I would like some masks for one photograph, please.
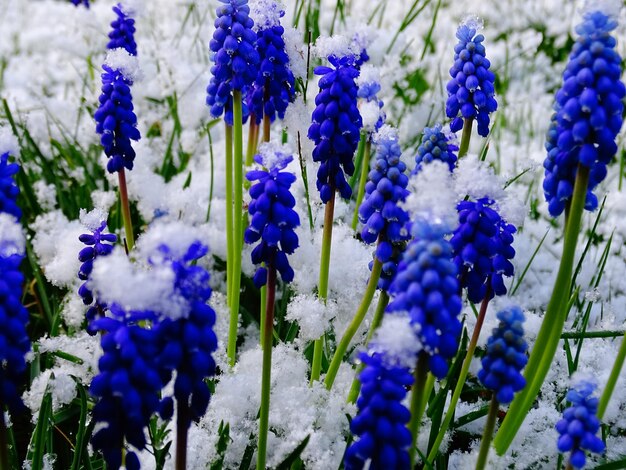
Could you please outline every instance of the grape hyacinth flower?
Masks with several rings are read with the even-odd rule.
[[[179,317],[169,317],[166,312],[158,321],[159,352],[156,363],[165,382],[169,382],[174,371],[176,372],[174,384],[174,395],[177,405],[177,435],[176,456],[177,468],[185,468],[187,455],[187,432],[192,421],[196,422],[205,414],[210,398],[210,390],[204,380],[215,374],[216,364],[211,354],[217,349],[217,337],[213,330],[216,318],[214,310],[207,304],[211,296],[212,292],[209,282],[209,273],[202,267],[193,263],[207,254],[208,248],[200,242],[194,242],[188,247],[186,252],[180,259],[176,259],[171,250],[166,244],[161,245],[157,263],[170,265],[175,277],[174,290],[187,305],[185,316]],[[165,419],[169,418],[173,410],[173,403],[171,397],[166,397],[161,404],[161,414]]]
[[[497,109],[497,103],[494,97],[495,93],[494,82],[496,77],[490,70],[490,61],[485,57],[484,36],[476,33],[480,24],[474,19],[470,19],[459,26],[455,35],[459,40],[454,49],[454,63],[450,70],[451,80],[447,83],[448,98],[446,104],[446,116],[451,119],[450,127],[453,132],[459,131],[463,126],[463,120],[476,120],[478,134],[484,137],[488,136],[490,119],[489,115]]]
[[[423,133],[422,139],[417,151],[415,158],[416,165],[411,174],[413,175],[421,171],[423,165],[431,162],[437,160],[447,163],[451,172],[454,169],[457,159],[455,152],[459,150],[458,146],[455,144],[456,136],[453,132],[448,134],[443,131],[441,124],[436,124],[433,128],[425,127]]]
[[[103,65],[102,82],[102,92],[99,98],[99,107],[94,116],[96,123],[96,131],[101,137],[101,144],[109,160],[107,164],[108,173],[120,172],[125,168],[132,171],[135,154],[131,141],[139,141],[140,133],[137,127],[137,118],[133,110],[131,90],[138,68],[136,59],[137,47],[133,37],[134,29],[134,22],[119,4],[113,8],[118,18],[111,23],[112,30],[109,35],[110,41],[108,45],[109,53]]]
[[[70,0],[70,2],[74,4],[76,6],[83,5],[87,8],[89,8],[90,4],[89,5],[89,0]]]
[[[369,174],[365,189],[366,195],[359,209],[359,216],[363,225],[361,236],[364,242],[370,244],[379,239],[375,256],[382,264],[381,280],[380,285],[388,286],[397,268],[398,259],[393,256],[395,251],[397,255],[402,251],[399,246],[409,239],[409,234],[406,227],[410,215],[398,204],[404,201],[409,193],[407,189],[408,179],[406,172],[406,164],[401,161],[401,150],[398,140],[397,131],[389,127],[384,127],[374,138],[376,149],[375,163]]]
[[[23,292],[24,276],[19,269],[25,254],[25,239],[18,217],[11,213],[0,211],[0,342],[2,346],[0,353],[0,406],[7,406],[10,411],[17,411],[23,408],[20,390],[27,367],[25,357],[32,347],[26,329],[29,319],[29,315],[21,300]],[[5,426],[4,417],[0,415],[0,426]],[[0,453],[5,453],[7,449],[0,449]],[[0,459],[1,465],[4,459]]]
[[[275,121],[276,117],[283,119],[288,105],[293,100],[295,92],[295,78],[289,66],[289,57],[285,50],[284,29],[279,20],[285,13],[280,4],[272,0],[257,4],[258,11],[255,16],[257,20],[255,27],[257,28],[256,49],[260,57],[260,62],[257,75],[248,93],[248,108],[255,116],[258,125],[267,114],[270,123]],[[264,21],[258,22],[259,16]]]
[[[17,204],[17,198],[19,194],[19,189],[15,182],[14,177],[19,170],[19,165],[16,163],[9,163],[9,153],[7,152],[0,155],[0,213],[7,213],[12,215],[19,220],[22,215],[22,210]]]
[[[286,149],[278,148],[270,144],[264,144],[261,148],[261,153],[254,158],[256,162],[267,170],[252,170],[247,173],[246,178],[253,183],[249,191],[252,199],[249,205],[250,223],[244,234],[246,244],[254,244],[261,241],[252,251],[252,261],[254,265],[271,264],[276,268],[280,274],[283,282],[291,282],[295,274],[288,261],[287,255],[293,253],[298,246],[298,238],[294,230],[300,223],[298,215],[295,211],[295,199],[289,189],[296,179],[295,175],[289,172],[283,171],[294,158]],[[260,287],[266,284],[268,275],[267,267],[258,267],[253,279],[255,286]]]
[[[487,342],[487,349],[482,361],[482,368],[478,374],[478,378],[485,387],[493,391],[476,466],[476,470],[483,470],[486,465],[500,405],[509,403],[513,400],[514,394],[525,388],[526,382],[520,372],[527,362],[526,350],[528,346],[523,336],[524,332],[522,325],[524,321],[524,314],[518,306],[512,306],[499,312],[497,316],[500,321],[498,327],[494,328],[491,336]]]
[[[144,322],[155,322],[156,318],[154,312],[125,312],[114,303],[109,308],[110,316],[99,318],[93,321],[93,327],[98,330],[102,330],[101,345],[104,352],[99,361],[99,373],[92,381],[90,391],[98,400],[93,410],[94,421],[106,424],[96,432],[92,438],[93,449],[101,451],[109,468],[119,468],[122,464],[122,450],[127,443],[137,450],[143,450],[146,445],[145,429],[148,425],[151,417],[160,407],[159,394],[165,383],[155,360],[160,350],[158,329],[141,327]],[[139,460],[134,450],[125,451],[124,464],[128,470],[139,470]]]
[[[86,313],[87,327],[86,329],[89,334],[93,335],[97,332],[92,325],[93,320],[104,316],[107,308],[106,304],[94,298],[94,295],[88,285],[88,279],[93,269],[93,264],[95,259],[100,256],[106,256],[110,254],[117,240],[116,234],[103,233],[107,226],[105,219],[97,226],[88,227],[91,233],[87,233],[79,235],[79,240],[87,246],[80,251],[78,258],[81,264],[78,274],[79,279],[84,281],[79,288],[78,293],[83,300],[83,303],[89,307]]]
[[[333,67],[317,66],[313,72],[320,77],[318,84],[320,90],[315,100],[316,108],[312,115],[312,123],[308,132],[309,138],[314,141],[313,160],[321,163],[317,176],[317,188],[324,203],[328,203],[336,189],[344,199],[349,199],[353,191],[343,175],[353,175],[354,169],[353,156],[358,144],[362,119],[357,108],[357,99],[358,89],[355,82],[359,72],[355,65],[355,56],[339,57],[332,55],[328,59]]]
[[[135,31],[135,20],[130,16],[130,12],[119,3],[112,8],[117,17],[111,24],[111,30],[108,35],[109,39],[107,47],[110,51],[118,48],[124,48],[130,55],[135,56],[137,55],[137,45],[134,38]]]
[[[600,426],[600,422],[596,416],[598,405],[598,399],[593,395],[596,385],[592,382],[583,380],[573,386],[567,394],[567,399],[572,405],[563,412],[563,417],[555,426],[560,436],[557,443],[559,452],[571,452],[569,460],[571,466],[578,469],[584,467],[586,463],[585,451],[601,454],[605,447],[604,442],[596,435]]]
[[[380,71],[375,67],[369,64],[362,67],[357,81],[358,89],[357,96],[360,100],[359,105],[359,111],[362,117],[363,125],[364,129],[371,133],[379,131],[385,122],[386,116],[383,110],[384,103],[377,95],[381,91],[380,76]]]
[[[575,28],[578,35],[563,76],[563,86],[557,93],[554,108],[556,112],[548,132],[546,146],[548,154],[544,162],[545,176],[543,186],[550,213],[554,217],[561,215],[572,199],[578,167],[589,170],[589,176],[584,209],[594,210],[599,202],[593,190],[607,175],[606,167],[617,151],[615,140],[623,124],[623,99],[626,94],[626,89],[621,79],[621,59],[616,49],[616,39],[610,34],[617,26],[617,20],[606,13],[592,8],[584,14],[583,22]]]
[[[263,350],[263,359],[260,418],[257,451],[257,468],[265,468],[270,405],[270,393],[274,312],[277,270],[280,274],[283,282],[291,282],[295,274],[287,259],[287,254],[292,254],[298,246],[298,238],[294,230],[300,223],[298,215],[294,210],[295,200],[289,189],[296,179],[295,174],[283,171],[294,158],[287,149],[270,144],[262,144],[260,154],[255,157],[255,161],[267,169],[249,171],[246,176],[248,180],[254,183],[250,188],[251,201],[249,205],[250,223],[244,234],[245,242],[249,244],[260,242],[253,250],[251,256],[254,265],[265,264],[256,270],[253,283],[258,287],[266,285],[266,305],[261,314],[261,343]]]
[[[260,57],[255,48],[257,35],[253,30],[254,23],[250,16],[250,8],[247,0],[218,0],[223,4],[217,10],[217,15],[213,37],[210,42],[211,59],[214,64],[211,70],[212,77],[207,89],[207,96],[206,103],[210,107],[211,115],[216,118],[224,114],[226,123],[232,126],[233,122],[233,91],[244,92],[253,82],[257,76]]]
[[[503,281],[503,276],[511,277],[514,273],[514,268],[510,260],[515,256],[515,251],[512,246],[513,234],[517,231],[513,225],[506,223],[494,208],[494,201],[488,198],[482,198],[475,201],[461,201],[457,207],[459,214],[459,224],[450,242],[454,248],[455,262],[459,270],[461,286],[467,288],[468,299],[475,304],[485,299],[489,300],[496,295],[504,295],[507,291]]]
[[[398,267],[398,271],[389,289],[391,295],[395,296],[387,308],[388,312],[408,312],[413,324],[417,326],[419,339],[423,345],[424,351],[429,357],[428,366],[434,376],[441,379],[446,376],[448,369],[447,361],[456,354],[462,326],[458,318],[463,304],[459,295],[458,268],[452,260],[453,255],[452,246],[445,238],[446,230],[441,225],[431,225],[426,222],[419,221],[414,224],[414,239],[408,246]]]
[[[524,332],[523,328],[524,316],[520,308],[515,306],[501,311],[496,315],[500,321],[498,327],[494,328],[491,336],[487,342],[487,349],[482,361],[482,368],[478,374],[478,378],[485,387],[493,391],[498,402],[502,404],[507,404],[511,402],[515,393],[523,389],[526,381],[520,372],[527,362],[526,350],[528,346],[523,336]]]
[[[369,468],[373,470],[409,468],[409,457],[408,448],[411,443],[411,434],[406,426],[411,416],[409,411],[402,403],[407,393],[407,388],[414,382],[408,366],[387,364],[382,353],[377,352],[372,354],[361,353],[360,358],[365,367],[358,378],[362,384],[361,393],[357,402],[358,413],[351,423],[351,430],[354,435],[359,437],[346,451],[344,465],[346,470],[359,470],[364,468],[367,461],[369,461]]]

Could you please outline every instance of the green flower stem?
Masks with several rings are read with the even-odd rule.
[[[491,290],[490,285],[491,279],[488,279],[487,284],[488,287],[481,305],[474,329],[461,369],[450,403],[443,421],[440,426],[439,431],[427,459],[430,464],[432,464],[438,452],[445,433],[448,429],[451,422],[459,399],[466,380],[471,363],[485,318],[491,294]]]
[[[580,231],[582,218],[589,178],[589,169],[579,164],[564,238],[563,251],[553,291],[539,332],[525,370],[526,387],[515,397],[499,430],[494,440],[494,446],[499,455],[504,454],[510,445],[525,418],[541,387],[549,369],[556,352],[567,314],[567,304],[570,296],[573,267],[578,237]]]
[[[622,340],[621,346],[613,366],[609,379],[601,397],[599,403],[597,414],[598,419],[602,421],[602,419],[607,407],[624,364],[626,357],[626,333]]]
[[[332,358],[324,383],[327,389],[331,389],[342,361],[351,341],[359,328],[371,304],[374,295],[376,291],[378,282],[382,269],[382,264],[378,258],[375,258],[369,280],[364,295],[355,315],[351,322],[348,326],[341,339]]]
[[[464,118],[464,123],[462,131],[462,136],[458,154],[458,159],[459,159],[466,155],[468,151],[471,138],[472,129],[473,123],[473,118]]]
[[[260,345],[263,350],[265,346],[265,330],[266,316],[267,308],[266,310],[267,302],[267,286],[265,285],[260,288]]]
[[[370,166],[371,148],[371,142],[366,135],[366,140],[363,159],[361,163],[361,170],[354,214],[352,221],[352,229],[356,231],[358,220],[358,212],[364,197],[365,189]],[[363,132],[360,137],[363,139]]]
[[[0,470],[9,470],[9,452],[7,434],[7,429],[4,417],[4,411],[2,408],[0,418]]]
[[[235,241],[233,225],[233,150],[232,146],[233,136],[233,131],[232,126],[226,125],[225,133],[226,147],[225,155],[226,161],[226,228],[227,250],[227,302],[230,309],[229,332],[227,347],[227,354],[230,364],[234,366],[238,323],[238,312],[232,309],[233,297],[232,287],[233,281],[234,251],[234,247]]]
[[[386,308],[389,302],[389,294],[384,290],[382,290],[379,297],[375,313],[367,335],[365,340],[364,347],[368,345],[372,338],[374,333],[381,323]],[[363,369],[365,367],[361,363],[357,369],[356,376],[353,381],[351,386],[347,400],[347,403],[355,403],[359,395],[361,384],[358,377]]]
[[[359,176],[365,148],[365,143],[367,139],[367,133],[364,129],[360,131],[360,136],[355,158],[354,160],[355,166],[355,170],[351,177],[349,178],[348,182],[354,192],[354,189],[357,179]]]
[[[131,251],[134,246],[134,236],[130,210],[125,173],[124,168],[121,168],[118,173],[119,189],[120,202],[122,210],[122,215],[125,229],[126,241],[126,250]]]
[[[257,455],[257,469],[265,469],[267,442],[269,419],[270,397],[272,350],[274,310],[276,285],[276,269],[271,261],[267,267],[268,272],[267,285],[267,300],[263,343],[262,378],[261,401]]]
[[[232,245],[232,259],[233,263],[231,292],[231,312],[229,333],[228,356],[230,367],[234,366],[236,355],[236,345],[239,316],[242,248],[243,242],[242,236],[243,206],[243,149],[242,126],[242,100],[240,91],[234,90],[233,95],[233,172],[234,177],[233,186],[233,231],[227,234],[233,238]]]
[[[190,425],[189,408],[187,403],[177,400],[177,420],[176,427],[177,425],[175,467],[176,470],[186,470],[187,453],[188,430]]]
[[[430,395],[433,389],[435,381],[435,377],[432,373],[428,372],[426,383],[423,395],[418,412],[418,416],[422,417],[426,409]]]
[[[321,253],[320,268],[318,286],[318,297],[326,303],[328,292],[328,283],[330,263],[330,254],[331,250],[335,200],[335,188],[333,183],[330,184],[331,196],[325,207],[325,212]],[[310,384],[318,380],[320,376],[323,351],[324,335],[315,341]]]
[[[417,441],[421,419],[422,402],[424,401],[424,397],[427,382],[428,368],[428,355],[422,351],[418,356],[417,362],[414,373],[414,383],[412,388],[410,408],[411,414],[411,419],[409,424],[409,428],[412,438],[412,442],[409,450],[410,468],[415,468],[415,462]]]
[[[483,433],[479,454],[476,465],[476,470],[484,470],[486,465],[495,426],[499,409],[499,403],[494,392],[492,397],[486,422]]]
[[[256,123],[256,118],[253,113],[250,117],[250,121],[247,146],[246,159],[245,163],[247,167],[253,165],[253,160],[257,147],[258,137],[259,131],[259,127]]]

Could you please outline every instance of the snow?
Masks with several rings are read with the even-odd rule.
[[[0,126],[0,156],[6,153],[17,158],[20,154],[19,149],[19,145],[17,139],[12,132],[9,126]]]
[[[384,315],[382,323],[376,331],[368,350],[370,354],[378,353],[382,354],[384,358],[392,366],[400,366],[410,368],[414,367],[417,355],[422,349],[422,345],[417,337],[418,332],[412,324],[408,313],[404,312]]]
[[[135,82],[142,79],[143,74],[140,67],[137,57],[130,54],[123,48],[116,48],[108,52],[104,63],[112,69],[120,71],[125,78]]]
[[[21,226],[14,216],[9,214],[0,212],[0,257],[8,257],[14,254],[23,255],[25,251],[25,237]]]

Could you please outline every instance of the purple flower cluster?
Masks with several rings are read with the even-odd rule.
[[[313,160],[321,163],[317,176],[317,188],[324,203],[329,201],[334,191],[338,190],[344,199],[350,199],[352,190],[343,174],[352,175],[354,171],[353,155],[358,145],[362,120],[357,107],[357,96],[358,90],[355,80],[360,73],[355,66],[355,58],[351,56],[340,57],[331,56],[327,59],[333,67],[322,66],[316,67],[314,73],[320,76],[318,83],[320,90],[315,99],[316,108],[312,115],[312,122],[307,135],[316,144],[313,153]]]
[[[209,45],[214,65],[211,69],[212,77],[207,89],[207,97],[206,102],[210,109],[213,117],[218,117],[225,113],[225,121],[232,126],[233,97],[231,93],[235,90],[245,92],[246,88],[250,86],[257,77],[260,56],[255,47],[257,35],[252,28],[255,22],[249,17],[250,9],[247,0],[218,0],[223,4],[217,10],[217,17],[215,21],[215,31]]]
[[[448,369],[447,361],[455,355],[458,348],[458,342],[462,327],[458,317],[462,307],[459,291],[458,270],[452,259],[453,255],[452,246],[445,238],[446,232],[442,227],[433,226],[421,221],[415,224],[415,238],[408,246],[398,267],[398,271],[389,289],[390,294],[395,296],[387,308],[387,312],[407,312],[413,324],[418,326],[420,340],[429,358],[429,369],[437,378],[444,378]]]
[[[431,128],[425,127],[420,145],[419,145],[415,158],[416,166],[411,174],[417,174],[422,168],[422,166],[436,160],[447,163],[452,172],[457,160],[457,156],[454,152],[460,150],[454,143],[455,134],[447,135],[443,132],[441,124],[438,124]]]
[[[359,377],[362,386],[361,393],[357,402],[358,413],[351,423],[351,432],[359,438],[346,451],[344,463],[346,470],[363,469],[369,460],[369,469],[384,470],[382,469],[399,470],[409,468],[409,456],[408,451],[411,441],[411,435],[406,426],[410,419],[410,412],[402,403],[407,393],[407,388],[413,384],[413,378],[408,368],[401,366],[390,366],[384,362],[380,354],[376,353],[372,355],[362,354],[361,359],[365,366]]]
[[[459,40],[454,49],[454,63],[450,70],[451,80],[447,83],[448,99],[446,105],[446,117],[453,119],[450,125],[451,131],[456,132],[462,128],[464,119],[476,119],[478,134],[484,137],[488,136],[490,119],[489,115],[497,109],[497,103],[494,97],[495,93],[494,83],[495,75],[490,70],[490,61],[485,57],[484,36],[477,33],[476,26],[466,23],[457,28],[456,36]]]
[[[567,399],[572,405],[563,412],[563,417],[555,426],[560,436],[557,443],[559,452],[571,452],[569,461],[574,468],[584,468],[586,461],[585,450],[594,453],[603,453],[605,446],[604,442],[596,435],[600,427],[600,423],[596,415],[598,406],[598,399],[593,396],[595,384],[588,382],[582,382],[567,393]]]
[[[298,238],[294,230],[300,223],[298,215],[294,210],[295,200],[289,189],[296,179],[294,174],[282,170],[292,161],[293,156],[277,150],[266,150],[272,154],[270,159],[264,159],[263,155],[257,155],[254,160],[261,165],[267,166],[267,170],[254,170],[247,173],[246,178],[254,183],[249,190],[252,200],[249,205],[250,223],[244,234],[246,244],[254,244],[261,241],[252,251],[252,262],[256,265],[263,263],[271,265],[277,269],[284,282],[292,282],[295,273],[289,264],[287,254],[292,254],[298,246]],[[267,281],[267,268],[259,267],[254,276],[254,284],[258,287],[265,285]]]
[[[93,292],[89,289],[87,281],[93,269],[93,264],[95,259],[100,256],[107,256],[112,250],[117,239],[116,235],[109,233],[103,233],[106,228],[106,221],[102,221],[101,225],[90,232],[79,236],[79,240],[87,246],[80,251],[78,257],[81,264],[78,274],[79,279],[84,281],[79,288],[78,293],[83,300],[83,303],[89,307],[86,313],[87,327],[87,332],[93,335],[98,331],[92,327],[92,323],[94,319],[104,316],[106,309],[106,304],[94,298]]]
[[[9,152],[0,155],[0,213],[7,213],[13,215],[15,218],[20,219],[22,215],[22,210],[17,204],[17,198],[19,194],[19,189],[14,179],[19,170],[19,165],[16,163],[9,163]]]
[[[277,116],[283,120],[288,104],[293,100],[295,89],[295,78],[289,66],[289,58],[285,50],[285,43],[283,38],[284,28],[280,24],[258,25],[256,44],[256,49],[260,57],[260,63],[257,75],[248,93],[248,106],[250,111],[254,113],[258,125],[266,114],[272,123]],[[282,17],[285,12],[281,10],[278,14]]]
[[[124,9],[120,4],[118,4],[112,8],[117,17],[111,24],[111,30],[108,35],[109,41],[106,47],[110,50],[118,48],[124,48],[130,55],[137,56],[137,45],[134,38],[135,30],[135,21]]]
[[[524,317],[523,313],[519,307],[511,307],[500,312],[496,315],[500,321],[499,326],[493,329],[492,336],[488,339],[486,353],[482,360],[482,368],[479,372],[478,377],[485,387],[493,391],[499,403],[508,404],[513,400],[514,394],[524,388],[526,381],[520,372],[526,364],[528,359],[526,353],[528,346],[525,340],[523,327]]]
[[[503,280],[503,276],[511,277],[514,273],[514,267],[510,260],[515,256],[515,251],[512,246],[513,240],[513,234],[517,231],[514,226],[505,222],[500,215],[493,207],[494,201],[487,198],[482,198],[476,201],[463,201],[458,204],[459,224],[450,242],[454,249],[454,260],[458,267],[460,274],[461,286],[467,288],[468,299],[474,303],[481,302],[489,292],[490,300],[495,295],[504,295],[507,291]]]
[[[593,190],[607,175],[606,167],[617,151],[615,140],[623,124],[623,100],[626,95],[626,89],[621,79],[621,59],[616,49],[616,39],[610,34],[617,26],[617,20],[600,11],[591,11],[585,14],[583,21],[576,29],[578,36],[563,76],[563,85],[556,95],[555,114],[548,132],[546,146],[548,153],[544,162],[545,176],[543,187],[551,216],[556,217],[564,211],[572,197],[579,164],[590,171],[585,206],[586,210],[594,210],[599,202]]]

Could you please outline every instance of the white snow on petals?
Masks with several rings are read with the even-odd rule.
[[[16,254],[22,255],[25,250],[25,237],[21,226],[14,216],[7,213],[0,213],[0,257],[7,257]]]
[[[260,145],[259,151],[263,164],[261,165],[271,171],[274,167],[284,168],[284,162],[287,157],[293,155],[293,152],[290,146],[286,144],[280,144],[276,142],[268,142]]]
[[[583,15],[587,13],[591,13],[597,11],[601,12],[612,18],[618,19],[623,3],[621,0],[585,0],[582,10]]]
[[[250,4],[250,16],[254,22],[254,30],[262,30],[271,28],[280,25],[280,19],[284,11],[284,7],[282,3],[276,0],[251,0]]]
[[[135,17],[140,16],[143,12],[145,8],[144,1],[142,0],[121,0],[120,3],[121,9],[127,16],[131,17]]]
[[[331,37],[320,36],[317,40],[313,48],[313,54],[317,57],[324,59],[332,55],[339,57],[350,55],[359,55],[361,51],[360,45],[356,42],[343,35],[335,35]]]
[[[415,363],[415,359],[417,355],[422,349],[422,345],[417,336],[417,332],[411,322],[408,313],[395,313],[393,314],[384,315],[382,325],[377,329],[369,349],[369,353],[381,353],[385,359],[392,365],[407,367],[413,367]]]
[[[469,14],[464,17],[460,24],[462,26],[464,25],[476,31],[481,31],[484,27],[484,23],[483,19],[478,16],[474,14]]]
[[[142,78],[142,74],[137,57],[130,54],[123,48],[117,48],[108,52],[105,60],[105,64],[114,70],[118,70],[122,73],[124,77],[134,82],[139,80]]]
[[[448,164],[440,161],[434,161],[426,165],[423,165],[422,170],[416,175],[410,177],[408,187],[410,194],[402,205],[411,215],[411,220],[421,217],[431,220],[439,220],[452,229],[457,223],[457,214],[456,207],[458,199]]]
[[[97,208],[88,212],[84,209],[80,209],[80,216],[79,214],[80,221],[88,230],[93,231],[99,229],[103,221],[107,221],[107,213],[101,209]]]

